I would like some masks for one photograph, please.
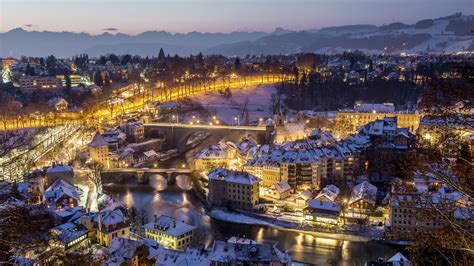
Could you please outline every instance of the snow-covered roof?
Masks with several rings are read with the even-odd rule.
[[[341,206],[338,204],[334,202],[318,200],[319,199],[313,199],[308,202],[308,208],[316,210],[322,210],[329,211],[340,212],[341,210]]]
[[[237,171],[229,170],[222,168],[212,169],[208,174],[208,176],[210,180],[225,180],[226,182],[233,183],[243,184],[248,185],[252,185],[260,182],[261,180],[257,177],[246,172]]]
[[[69,222],[62,224],[53,228],[52,230],[54,237],[65,244],[67,244],[84,235],[88,233],[88,231],[83,225],[70,222]]]
[[[68,218],[76,214],[77,213],[81,213],[81,214],[86,211],[85,210],[83,206],[76,206],[78,207],[68,208],[67,208],[55,211],[55,215],[62,218]]]
[[[74,186],[73,186],[62,179],[58,178],[47,188],[43,194],[45,198],[45,200],[50,201],[57,202],[63,195],[67,195],[69,197],[74,199],[79,200],[79,196]]]
[[[56,164],[56,165],[49,167],[46,171],[47,174],[58,173],[66,172],[73,173],[73,170],[71,166],[63,164]]]
[[[273,185],[273,188],[277,190],[279,193],[283,193],[287,191],[291,190],[291,186],[289,185],[287,181],[284,181],[277,183]]]
[[[104,225],[116,225],[122,222],[126,222],[126,218],[122,211],[118,209],[115,210],[108,210],[99,212],[99,213],[100,214],[95,217],[94,218],[94,222],[99,222],[99,215],[103,216],[102,217],[101,222]]]
[[[299,196],[305,200],[306,200],[310,199],[312,195],[312,191],[308,189],[306,190],[305,190],[299,193]]]
[[[120,157],[123,158],[129,156],[129,155],[134,153],[134,149],[132,148],[126,147],[128,148],[126,148],[120,153]]]
[[[249,244],[254,244],[258,243],[256,241],[251,239],[238,237],[233,236],[227,240],[228,243],[232,243]]]
[[[469,129],[474,129],[474,115],[454,114],[450,114],[452,115],[437,116],[429,115],[424,116],[420,121],[420,125],[429,125],[434,126],[441,125],[455,127],[461,127]]]
[[[158,154],[153,150],[150,150],[143,152],[144,155],[149,158],[150,157],[157,156]]]
[[[127,239],[119,237],[114,237],[110,245],[106,250],[107,256],[101,263],[100,265],[107,265],[107,266],[111,265],[116,266],[123,265],[123,263],[132,259],[135,252],[138,248],[144,245],[144,241]]]
[[[340,192],[340,189],[336,186],[332,184],[329,184],[321,190],[317,196],[316,195],[315,199],[324,200],[324,198],[326,198],[331,201],[333,201],[336,199]]]
[[[204,249],[192,248],[188,248],[184,251],[179,251],[175,250],[167,249],[162,246],[159,246],[155,248],[150,248],[149,254],[150,252],[149,258],[156,258],[155,266],[182,266],[186,265],[199,266],[206,266],[211,265],[209,251]]]
[[[96,133],[92,140],[89,144],[90,147],[97,147],[104,146],[108,145],[108,143],[102,135],[98,132],[96,132]]]
[[[349,205],[350,205],[357,201],[362,199],[371,204],[375,204],[377,191],[377,187],[371,184],[367,181],[363,181],[363,182],[355,186],[352,190],[351,196],[349,201]]]
[[[387,262],[391,262],[393,263],[397,262],[398,263],[402,263],[399,265],[407,266],[411,265],[410,259],[409,261],[404,255],[399,252],[397,252],[397,253],[388,259]]]
[[[373,104],[367,103],[357,103],[354,107],[354,111],[361,112],[374,112],[387,113],[391,113],[395,111],[395,107],[393,104],[393,103]]]
[[[210,251],[211,261],[215,263],[221,262],[224,263],[233,263],[238,262],[246,264],[259,264],[264,262],[267,264],[279,264],[277,263],[291,264],[291,257],[287,253],[283,253],[275,247],[269,244],[238,244],[221,241],[215,241]]]
[[[197,159],[227,159],[228,157],[227,147],[225,143],[220,143],[206,147],[196,154],[194,158]]]
[[[149,223],[144,225],[144,227],[150,230],[160,232],[164,234],[169,235],[174,237],[178,237],[188,232],[192,231],[196,229],[196,227],[190,225],[176,219],[172,217],[164,215],[160,216],[153,221]]]

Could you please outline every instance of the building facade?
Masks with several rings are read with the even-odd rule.
[[[245,172],[234,171],[221,168],[213,169],[208,173],[209,183],[209,188],[208,201],[213,206],[227,206],[238,209],[251,209],[259,203],[259,187],[261,180],[257,177]]]
[[[110,211],[101,211],[93,218],[94,226],[96,229],[96,238],[98,243],[103,246],[108,247],[114,238],[119,237],[126,238],[130,238],[130,225],[129,221],[121,210],[117,209]]]
[[[25,76],[20,78],[19,82],[22,90],[28,93],[32,93],[34,90],[39,89],[48,90],[53,91],[62,89],[62,85],[61,80],[55,77],[49,76]]]
[[[98,132],[97,131],[91,142],[89,143],[88,148],[90,156],[90,160],[93,162],[97,162],[102,164],[105,168],[110,168],[109,148],[109,144],[102,135]]]
[[[376,120],[382,120],[386,117],[396,117],[398,122],[398,126],[402,128],[408,128],[411,132],[415,132],[418,128],[422,115],[415,112],[396,112],[392,103],[376,104],[359,104],[361,103],[355,105],[354,109],[348,110],[342,110],[337,112],[335,122],[336,125],[346,124],[351,132],[356,132],[360,127]]]
[[[189,247],[192,243],[194,238],[194,231],[196,227],[187,224],[172,217],[162,215],[159,217],[155,217],[154,221],[144,225],[146,238],[154,240],[158,243],[166,248],[176,250],[184,250]]]

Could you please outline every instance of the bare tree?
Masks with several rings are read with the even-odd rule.
[[[351,121],[348,119],[344,117],[338,118],[337,116],[336,119],[333,125],[333,130],[340,138],[344,138],[345,137],[349,134],[354,132],[355,130],[353,125]]]
[[[10,131],[4,131],[0,132],[0,157],[2,157],[6,155],[11,151],[17,148],[21,147],[25,145],[31,140],[30,136],[27,131],[23,130],[14,130]]]
[[[39,254],[47,244],[47,232],[52,228],[53,220],[49,213],[44,205],[37,205],[29,206],[16,199],[11,198],[3,203],[0,209],[0,264],[10,264],[13,258],[24,255],[27,252]]]
[[[447,161],[441,161],[437,162],[429,161],[425,161],[423,167],[417,171],[421,176],[425,176],[447,185],[450,191],[457,193],[461,196],[457,199],[443,195],[437,192],[428,192],[420,195],[427,206],[421,214],[424,221],[434,221],[439,224],[437,227],[421,227],[413,240],[413,242],[408,249],[412,256],[413,261],[420,264],[429,264],[434,261],[438,261],[446,265],[467,265],[474,260],[474,233],[472,229],[472,203],[474,199],[474,188],[471,180],[474,175],[472,164],[468,161],[458,160],[457,162]]]
[[[87,178],[93,183],[96,189],[98,195],[102,195],[102,187],[101,172],[104,168],[104,165],[101,163],[96,161],[92,161],[92,162],[88,164],[87,174]]]

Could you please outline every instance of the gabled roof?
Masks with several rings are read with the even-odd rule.
[[[376,187],[368,182],[369,181],[365,181],[355,186],[352,191],[351,197],[349,201],[349,205],[361,199],[362,199],[372,204],[375,204],[376,197],[377,191],[377,187]]]
[[[102,135],[98,132],[96,132],[96,133],[92,140],[89,144],[90,147],[94,147],[107,146],[108,144],[108,143]]]
[[[110,245],[107,249],[108,256],[105,260],[101,262],[101,265],[121,265],[126,263],[124,262],[130,261],[135,253],[137,249],[144,245],[144,241],[140,240],[135,240],[127,239],[120,237],[114,237]]]
[[[49,186],[43,194],[44,196],[47,200],[51,199],[55,202],[60,199],[63,195],[67,195],[69,197],[79,200],[79,196],[76,190],[73,186],[62,179],[58,178],[50,187]]]
[[[197,228],[187,224],[172,217],[164,215],[160,216],[153,221],[143,226],[148,229],[153,231],[157,231],[167,235],[172,235],[170,236],[178,237]]]
[[[402,262],[402,261],[406,263],[407,266],[408,264],[409,266],[410,262],[402,253],[398,252],[397,253],[388,259],[387,262]],[[405,265],[404,263],[403,265]]]
[[[102,217],[101,223],[104,225],[115,225],[121,222],[125,222],[126,220],[126,218],[122,211],[118,209],[111,211],[102,211],[99,213]],[[99,222],[99,216],[97,215],[98,216],[94,217],[94,222]]]
[[[272,186],[280,193],[283,193],[289,190],[291,190],[291,186],[289,185],[287,181],[284,181],[277,183]]]
[[[325,197],[331,201],[333,201],[336,199],[340,192],[340,189],[334,185],[333,184],[329,184],[331,185],[328,185],[319,192],[315,199],[320,199],[323,197]]]

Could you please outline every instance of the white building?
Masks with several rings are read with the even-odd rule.
[[[146,238],[154,240],[166,248],[177,250],[184,250],[192,244],[194,236],[194,231],[196,227],[187,224],[174,218],[169,216],[161,215],[160,217],[156,217],[153,221],[145,225],[144,226],[145,230]]]

